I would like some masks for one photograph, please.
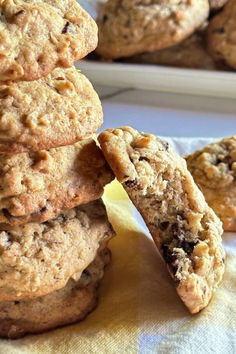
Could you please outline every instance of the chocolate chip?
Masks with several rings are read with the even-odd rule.
[[[217,33],[224,34],[225,33],[225,29],[222,27],[220,28],[214,29],[214,31],[212,32]]]
[[[141,157],[140,156],[139,161],[145,161],[149,162],[151,161],[147,158],[145,157]]]
[[[187,241],[186,238],[186,230],[177,223],[176,223],[172,225],[171,230],[173,234],[173,238],[178,241],[177,242],[176,246],[177,248],[181,248],[189,255],[192,253],[195,246],[198,242],[196,241]],[[181,215],[177,215],[177,220],[183,217]]]
[[[230,155],[227,155],[227,157],[226,155],[222,161],[223,162],[227,164],[232,164],[232,159]]]
[[[228,166],[230,170],[232,166],[232,162],[233,162],[231,157],[230,155],[226,155],[223,159],[218,158],[216,162],[216,166],[217,165],[221,163],[225,163],[224,164],[228,165]]]
[[[161,231],[165,231],[168,227],[169,226],[169,222],[167,221],[163,221],[165,222],[161,222],[159,225],[159,229],[160,227]]]
[[[125,182],[125,185],[129,188],[137,190],[141,189],[141,188],[138,182],[136,181],[138,180],[129,180]]]
[[[83,272],[84,275],[89,276],[90,276],[90,274],[88,270],[86,268]]]
[[[16,305],[20,303],[19,301],[14,301],[15,306]]]
[[[62,218],[62,222],[63,220],[64,222],[68,220],[67,216],[65,214],[61,214],[60,217]]]
[[[103,17],[102,22],[105,23],[108,21],[108,16],[105,14]]]
[[[70,24],[69,21],[67,21],[62,31],[62,34],[66,34],[68,32],[68,28]]]
[[[4,208],[2,210],[3,214],[8,221],[11,221],[13,217],[9,212],[8,209]]]
[[[82,277],[86,279],[85,280],[87,279],[88,281],[91,275],[89,271],[85,269],[82,273]]]
[[[178,266],[176,261],[178,260],[178,256],[177,253],[170,250],[168,245],[164,244],[162,246],[162,251],[163,257],[166,262],[169,266],[173,274],[174,275],[175,275],[178,269]]]
[[[43,212],[47,211],[47,207],[46,206],[40,209],[40,213],[45,213]]]
[[[21,10],[16,13],[15,12],[15,16],[16,16],[26,13],[26,11],[22,9],[23,10]]]
[[[168,264],[171,264],[173,260],[173,255],[169,248],[169,246],[165,244],[163,244],[162,247],[163,256],[165,260]]]
[[[181,246],[185,252],[189,255],[192,253],[195,246],[198,242],[191,242],[184,240],[181,244],[180,248]]]
[[[179,212],[176,216],[178,222],[183,221],[185,218],[183,213]]]

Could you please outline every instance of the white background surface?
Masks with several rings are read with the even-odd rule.
[[[138,89],[155,90],[161,92],[165,92],[189,94],[204,96],[232,98],[236,99],[236,73],[232,71],[200,70],[178,68],[154,65],[142,64],[132,64],[113,62],[104,62],[92,60],[82,60],[76,64],[85,74],[93,82],[99,85],[109,85],[119,87],[132,87]]]
[[[236,99],[230,99],[166,93],[162,93],[155,91],[137,90],[125,88],[123,90],[118,88],[95,86],[96,89],[102,101],[104,112],[104,123],[100,131],[109,128],[113,128],[124,125],[130,125],[139,130],[165,136],[188,137],[215,137],[228,136],[236,134]]]

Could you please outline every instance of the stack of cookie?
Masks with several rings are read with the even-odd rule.
[[[1,2],[0,34],[1,38],[0,55],[0,209],[0,336],[14,338],[29,333],[36,333],[84,318],[96,306],[96,288],[103,275],[105,265],[109,262],[110,254],[106,246],[108,241],[114,232],[108,221],[106,211],[101,199],[104,186],[112,180],[113,176],[92,136],[103,122],[101,103],[89,80],[73,67],[74,61],[80,59],[95,48],[97,43],[97,26],[90,17],[78,4],[75,0],[37,0],[27,1],[17,0],[13,2],[5,0]]]

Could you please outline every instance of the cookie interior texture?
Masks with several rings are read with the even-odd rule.
[[[0,20],[0,35],[2,47],[0,51],[0,81],[19,80],[36,80],[48,74],[57,66],[64,67],[71,67],[75,61],[85,56],[97,46],[97,28],[95,23],[89,14],[80,7],[76,0],[33,0],[29,1],[19,0],[11,1],[3,0],[0,4],[1,17]]]
[[[45,295],[60,288],[64,287],[70,278],[77,280],[80,278],[82,272],[94,258],[99,248],[107,243],[110,238],[114,236],[114,232],[108,220],[105,207],[101,199],[64,212],[53,219],[41,224],[35,223],[30,223],[16,227],[10,227],[0,232],[1,261],[0,272],[1,276],[0,281],[0,301],[11,301],[36,297]]]
[[[236,4],[234,0],[229,0],[226,4],[222,11],[211,19],[208,29],[208,50],[210,54],[215,61],[229,66],[234,69],[236,69],[236,37],[235,39],[236,24],[235,20],[236,16]]]
[[[194,153],[186,157],[187,165],[195,181],[202,191],[208,203],[213,209],[222,221],[225,231],[236,231],[236,135],[213,143]]]
[[[4,338],[9,338],[13,339],[21,337],[28,333],[40,333],[61,326],[79,321],[85,318],[97,305],[97,289],[100,281],[103,277],[104,273],[104,268],[110,261],[110,251],[106,248],[97,254],[95,259],[83,272],[78,282],[71,279],[64,288],[51,293],[43,297],[38,297],[33,299],[10,302],[0,302],[0,336]]]
[[[17,225],[29,222],[43,222],[54,217],[66,209],[70,209],[81,204],[85,204],[102,196],[104,187],[108,183],[113,179],[112,173],[105,160],[101,151],[93,139],[85,139],[73,145],[35,152],[31,152],[16,154],[0,154],[0,228],[4,229],[4,224]]]
[[[105,156],[118,179],[123,185],[131,199],[142,215],[161,253],[176,284],[177,291],[185,304],[193,314],[198,312],[208,304],[224,273],[224,252],[221,239],[222,231],[221,223],[211,208],[208,207],[202,194],[195,184],[186,166],[186,162],[172,150],[168,144],[153,135],[140,133],[129,127],[125,127],[114,130],[108,130],[100,134],[99,141]]]
[[[182,41],[194,32],[207,19],[209,12],[209,4],[208,0],[194,0],[190,1],[186,0],[152,0],[110,0],[101,6],[98,14],[97,22],[99,31],[99,39],[98,46],[96,50],[103,58],[114,59],[125,57],[144,52],[150,52],[172,46]]]
[[[37,151],[72,144],[89,136],[97,131],[103,121],[103,114],[100,100],[88,79],[73,67],[68,69],[56,68],[46,77],[36,81],[27,82],[23,81],[7,85],[0,85],[0,153],[16,153]]]

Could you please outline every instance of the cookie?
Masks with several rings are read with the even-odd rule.
[[[231,137],[220,140],[205,147],[186,157],[187,165],[195,181],[202,191],[207,202],[215,212],[221,220],[225,231],[236,231],[236,135]]]
[[[44,296],[33,299],[10,302],[0,302],[0,337],[13,339],[21,337],[28,333],[39,333],[65,325],[71,324],[84,319],[97,305],[97,301],[98,285],[104,274],[104,268],[110,261],[110,251],[106,248],[98,254],[95,259],[83,272],[79,281],[69,280],[65,287],[61,289]]]
[[[99,11],[97,20],[99,37],[98,47],[96,51],[103,57],[109,59],[114,59],[131,56],[143,52],[151,52],[169,47],[182,41],[190,35],[207,19],[209,12],[209,4],[208,0],[194,0],[190,1],[184,0],[179,1],[173,0],[108,0],[105,4],[101,5]]]
[[[0,301],[19,301],[17,300],[42,296],[64,287],[70,278],[77,280],[80,278],[82,272],[94,258],[101,244],[104,244],[115,234],[107,218],[106,210],[101,200],[97,200],[62,213],[55,218],[42,224],[34,223],[30,223],[15,227],[10,227],[0,232],[0,247],[1,251],[0,260]]]
[[[139,54],[125,59],[124,62],[135,63],[139,63],[159,65],[179,67],[185,68],[202,69],[212,69],[216,68],[212,59],[208,54],[206,48],[204,33],[196,32],[188,38],[179,44],[172,47],[150,53],[146,52],[146,53]]]
[[[71,67],[75,61],[87,55],[90,51],[94,50],[97,44],[97,26],[88,13],[82,9],[76,0],[33,0],[29,1],[23,0],[17,0],[13,1],[3,0],[0,4],[1,17],[0,20],[0,40],[1,44],[0,53],[0,81],[31,80],[36,80],[48,74],[56,67]]]
[[[228,65],[232,68],[236,69],[236,24],[235,20],[236,16],[236,4],[234,0],[229,0],[222,11],[211,19],[208,29],[208,51],[215,61]]]
[[[105,160],[101,151],[93,139],[87,139],[72,145],[37,152],[14,154],[0,154],[0,224],[18,225],[29,222],[34,222],[41,223],[56,216],[63,211],[102,197],[104,186],[113,180],[113,175]],[[6,226],[0,225],[2,229]]]
[[[209,0],[210,5],[210,9],[214,11],[218,10],[224,6],[227,2],[229,0]]]
[[[103,121],[103,116],[101,104],[98,96],[87,78],[74,68],[64,69],[57,68],[48,76],[37,81],[25,82],[18,82],[11,85],[0,85],[0,153],[17,153],[29,151],[37,151],[72,144],[96,132]]]
[[[224,273],[224,253],[221,236],[223,232],[221,222],[206,202],[202,194],[195,184],[191,175],[187,169],[185,160],[175,153],[166,142],[153,135],[141,133],[129,127],[125,127],[113,130],[107,130],[99,135],[99,141],[106,158],[118,179],[123,185],[129,196],[143,217],[152,235],[155,242],[167,265],[168,269],[176,284],[177,292],[191,313],[196,313],[207,306]]]

